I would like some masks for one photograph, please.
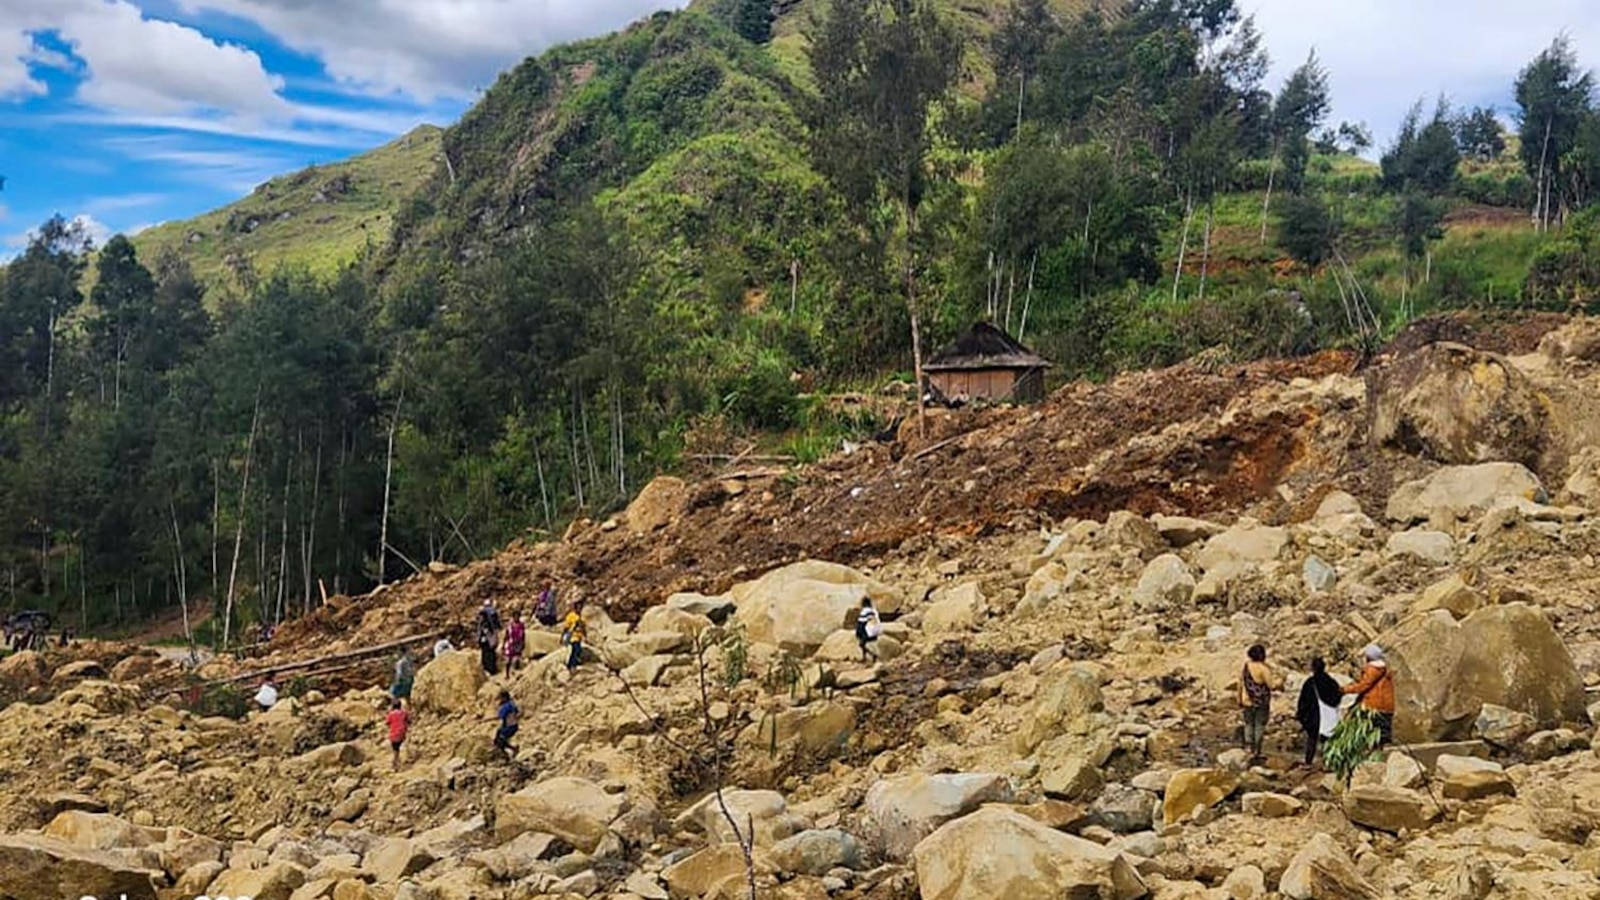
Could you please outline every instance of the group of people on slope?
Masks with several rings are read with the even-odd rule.
[[[475,625],[475,635],[484,672],[492,677],[499,674],[499,656],[503,651],[506,673],[512,673],[521,664],[526,648],[527,628],[520,610],[513,611],[510,623],[504,626],[493,601],[486,599],[479,611]],[[402,747],[407,737],[411,722],[409,703],[416,676],[416,668],[409,651],[402,650],[395,664],[390,706],[386,719],[388,739],[393,752],[394,768],[399,769]],[[560,621],[562,643],[568,647],[567,671],[571,672],[580,665],[587,638],[587,624],[583,616],[584,602],[580,599],[573,602],[565,618]],[[497,700],[496,717],[499,723],[494,738],[494,747],[511,758],[515,757],[515,748],[510,744],[520,727],[520,710],[508,690],[502,690]],[[546,582],[535,603],[534,618],[539,624],[547,627],[557,625],[555,593],[552,586]],[[448,637],[441,637],[433,646],[434,659],[456,649]]]
[[[526,650],[527,626],[520,610],[514,610],[509,624],[503,625],[500,614],[490,599],[485,599],[479,611],[475,626],[475,641],[479,649],[482,667],[487,675],[499,675],[500,655],[504,657],[505,668],[508,673],[515,671],[522,662]],[[546,582],[534,604],[533,619],[543,627],[560,627],[563,644],[568,647],[567,670],[572,671],[581,663],[583,648],[587,640],[587,624],[582,615],[584,604],[581,599],[575,600],[564,618],[558,619],[554,588]],[[441,652],[436,645],[435,656]]]
[[[1311,673],[1302,686],[1296,708],[1296,718],[1305,735],[1304,764],[1312,765],[1321,742],[1331,736],[1340,718],[1340,706],[1345,696],[1354,696],[1356,704],[1370,714],[1379,731],[1381,747],[1392,742],[1395,705],[1394,679],[1382,649],[1371,643],[1363,651],[1363,670],[1353,683],[1343,687],[1327,672],[1325,661],[1319,657],[1311,660]],[[1279,680],[1267,663],[1267,652],[1264,645],[1257,644],[1249,648],[1239,681],[1239,700],[1243,717],[1243,743],[1257,763],[1264,759],[1263,746],[1270,716],[1273,687]]]

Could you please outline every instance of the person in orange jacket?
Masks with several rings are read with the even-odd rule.
[[[1363,652],[1366,662],[1359,679],[1342,690],[1344,694],[1356,696],[1358,704],[1372,715],[1380,733],[1380,746],[1391,744],[1393,737],[1393,724],[1396,705],[1393,673],[1386,663],[1383,650],[1377,644],[1369,644]]]

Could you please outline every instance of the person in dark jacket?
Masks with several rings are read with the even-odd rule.
[[[1319,657],[1311,661],[1312,674],[1304,683],[1298,700],[1296,716],[1305,733],[1305,765],[1309,767],[1314,761],[1320,742],[1330,736],[1338,720],[1338,711],[1342,696],[1341,686],[1326,672],[1325,661]]]

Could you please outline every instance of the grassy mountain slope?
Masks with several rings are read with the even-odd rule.
[[[189,220],[170,222],[147,230],[134,239],[142,258],[150,261],[173,249],[188,259],[198,276],[208,284],[220,281],[237,259],[247,259],[257,271],[268,271],[280,265],[304,266],[322,274],[350,261],[368,242],[381,245],[388,237],[395,212],[432,174],[438,165],[442,130],[427,124],[385,145],[342,162],[313,167],[268,181],[237,202]]]

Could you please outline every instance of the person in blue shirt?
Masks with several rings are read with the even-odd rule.
[[[500,724],[495,734],[494,745],[496,749],[506,754],[508,759],[515,759],[516,751],[510,742],[519,729],[520,719],[520,711],[508,691],[501,691],[499,697],[499,705],[497,714]]]

